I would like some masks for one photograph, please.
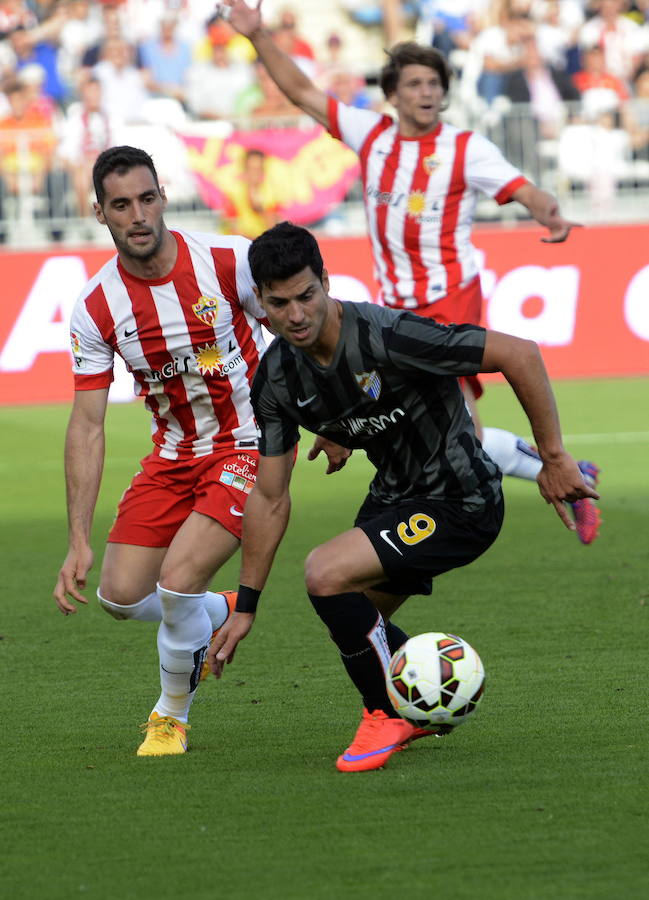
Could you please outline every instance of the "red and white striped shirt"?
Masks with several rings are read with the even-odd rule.
[[[141,394],[153,416],[152,435],[156,453],[167,459],[184,459],[204,456],[218,449],[256,447],[258,434],[250,399],[250,386],[265,344],[259,320],[266,317],[255,296],[247,256],[249,240],[236,236],[221,236],[173,231],[179,252],[173,270],[163,278],[155,280],[137,278],[124,270],[116,255],[92,278],[77,301],[70,321],[75,390],[89,390],[107,387],[113,379],[113,354],[121,355],[134,377],[136,394]]]
[[[479,273],[470,234],[478,193],[484,192],[501,204],[508,202],[515,190],[528,181],[502,155],[495,145],[477,133],[460,130],[442,122],[430,133],[418,139],[400,136],[397,123],[390,117],[368,110],[351,107],[329,98],[329,132],[359,153],[369,235],[371,241],[376,275],[386,305],[410,309],[429,305],[464,286]]]

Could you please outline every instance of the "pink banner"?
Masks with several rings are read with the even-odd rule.
[[[319,125],[304,130],[296,128],[235,132],[228,137],[201,137],[180,135],[187,147],[187,163],[195,178],[203,202],[211,208],[220,209],[227,207],[232,187],[241,177],[244,157],[247,150],[258,149],[266,155],[266,176],[271,182],[278,200],[280,216],[299,224],[308,224],[317,221],[329,213],[343,198],[359,174],[358,158],[354,152],[330,136]]]

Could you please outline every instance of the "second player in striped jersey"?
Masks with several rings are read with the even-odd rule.
[[[555,198],[529,181],[505,159],[496,145],[477,133],[460,129],[440,120],[449,92],[450,71],[438,50],[406,41],[391,48],[379,79],[385,98],[396,110],[396,118],[343,104],[321,91],[275,43],[261,20],[261,0],[251,9],[244,0],[225,0],[224,7],[229,7],[231,24],[250,39],[274,80],[290,100],[357,152],[360,162],[367,223],[376,274],[385,305],[411,310],[445,324],[481,322],[482,295],[471,231],[477,198],[482,192],[501,204],[516,200],[548,231],[543,241],[551,243],[566,241],[574,224],[562,216]],[[542,463],[535,449],[514,433],[496,428],[482,428],[475,401],[483,391],[476,376],[461,380],[480,440],[504,473],[535,481]],[[590,544],[598,534],[599,510],[587,498],[571,507],[581,542]],[[595,481],[598,467],[585,462],[581,465],[583,477]]]

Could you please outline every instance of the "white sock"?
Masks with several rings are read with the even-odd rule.
[[[116,619],[121,620],[133,619],[143,621],[159,621],[162,619],[160,601],[157,592],[151,593],[136,603],[128,605],[117,604],[101,596],[97,589],[97,596],[102,607],[107,612]]]
[[[224,594],[207,591],[205,595],[205,607],[212,624],[212,631],[219,629],[225,623],[229,616],[229,608]]]
[[[482,446],[487,453],[499,467],[503,474],[534,481],[543,466],[537,451],[521,438],[510,432],[501,429],[491,428],[483,428]]]
[[[183,722],[187,721],[190,706],[198,683],[205,651],[212,633],[211,622],[205,608],[205,594],[180,594],[157,585],[163,616],[158,632],[158,648],[160,663],[161,694],[153,710],[161,716],[171,716]]]
[[[128,605],[116,604],[101,596],[97,590],[97,596],[102,607],[116,619],[121,620],[131,619],[143,621],[155,621],[160,622],[162,618],[162,608],[159,596],[157,592],[152,593],[136,603]],[[223,626],[229,615],[229,608],[224,594],[207,591],[205,595],[205,608],[212,624],[212,632]]]

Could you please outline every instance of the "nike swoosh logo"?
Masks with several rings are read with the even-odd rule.
[[[300,409],[301,408],[309,404],[316,398],[317,394],[315,394],[310,397],[304,400],[298,399],[297,401],[297,405]]]
[[[124,331],[124,337],[127,338],[137,333],[137,328],[134,329],[130,331],[126,329]]]
[[[396,551],[399,555],[403,556],[403,553],[399,549],[393,542],[389,537],[389,530],[380,531],[380,537]]]
[[[234,516],[242,517],[244,514],[236,505],[232,505],[230,508],[230,513]]]
[[[343,759],[346,761],[356,761],[368,758],[394,749],[400,745],[397,743],[393,743],[379,749],[360,754],[352,754],[347,750],[343,755]]]

